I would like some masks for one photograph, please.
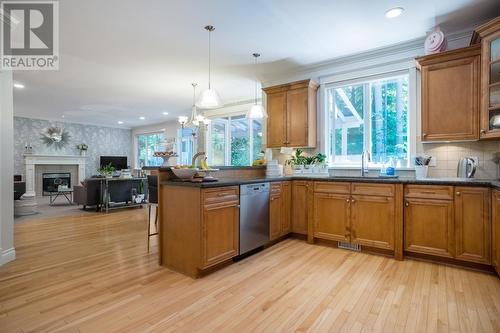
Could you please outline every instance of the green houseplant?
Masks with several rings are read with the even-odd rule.
[[[110,162],[109,164],[105,165],[98,169],[98,173],[103,176],[108,178],[111,177],[112,177],[112,175],[115,170],[115,169]]]

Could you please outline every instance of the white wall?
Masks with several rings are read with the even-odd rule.
[[[0,265],[15,259],[15,254],[13,234],[13,206],[14,202],[13,197],[13,172],[14,168],[13,155],[13,102],[12,79],[12,72],[0,72],[0,155],[2,158],[0,164]]]

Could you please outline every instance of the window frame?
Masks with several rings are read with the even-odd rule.
[[[416,149],[416,111],[417,105],[416,100],[418,80],[415,66],[404,69],[391,70],[370,75],[359,76],[336,81],[322,82],[320,89],[321,113],[320,120],[323,124],[319,129],[321,133],[320,150],[327,155],[327,159],[329,167],[335,169],[360,169],[360,164],[353,163],[351,164],[333,162],[333,157],[330,153],[331,149],[330,138],[329,138],[331,126],[329,116],[329,101],[328,90],[346,86],[366,83],[403,76],[407,76],[408,82],[407,130],[407,147],[408,164],[395,168],[399,170],[414,170],[410,162],[411,156],[414,156]],[[371,117],[364,117],[364,147],[369,146],[371,151],[371,132],[372,130],[370,122]],[[370,85],[365,85],[365,96],[370,96],[363,101],[365,108],[370,109],[371,99]],[[370,162],[367,168],[376,170],[381,168],[381,164]]]
[[[212,165],[213,163],[213,156],[211,140],[212,130],[212,125],[216,122],[225,122],[225,149],[224,166],[232,166],[231,159],[231,122],[232,118],[238,118],[244,116],[248,126],[249,140],[249,156],[250,166],[257,157],[252,155],[254,155],[253,148],[254,141],[253,134],[253,121],[256,119],[250,119],[246,117],[246,112],[240,112],[236,113],[226,114],[221,114],[216,116],[210,117],[211,122],[206,132],[205,138],[207,158],[209,164]],[[264,123],[263,119],[261,123],[262,130],[264,136]],[[264,140],[262,143],[264,144]]]

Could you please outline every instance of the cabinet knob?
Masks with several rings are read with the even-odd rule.
[[[405,206],[408,207],[409,206],[409,202],[405,202]]]
[[[422,137],[426,137],[428,135],[426,133],[422,133]]]
[[[346,202],[349,203],[351,201],[348,199],[346,199]]]
[[[458,196],[462,195],[460,194],[462,193],[457,191],[456,194]]]
[[[486,130],[482,129],[480,131],[481,134],[485,134],[486,132]]]
[[[355,199],[351,199],[351,203],[355,203],[357,201]]]

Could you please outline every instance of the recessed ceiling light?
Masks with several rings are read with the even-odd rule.
[[[389,8],[385,13],[385,17],[388,18],[395,18],[399,16],[403,13],[404,9],[405,8],[399,7]]]
[[[163,115],[168,115],[168,112],[163,112]]]
[[[20,83],[14,83],[13,86],[18,89],[22,89],[25,88],[24,84]]]
[[[145,118],[146,117],[142,116],[138,118],[141,120],[145,120]]]
[[[123,121],[118,121],[118,125],[119,123],[120,125],[124,123]]]

